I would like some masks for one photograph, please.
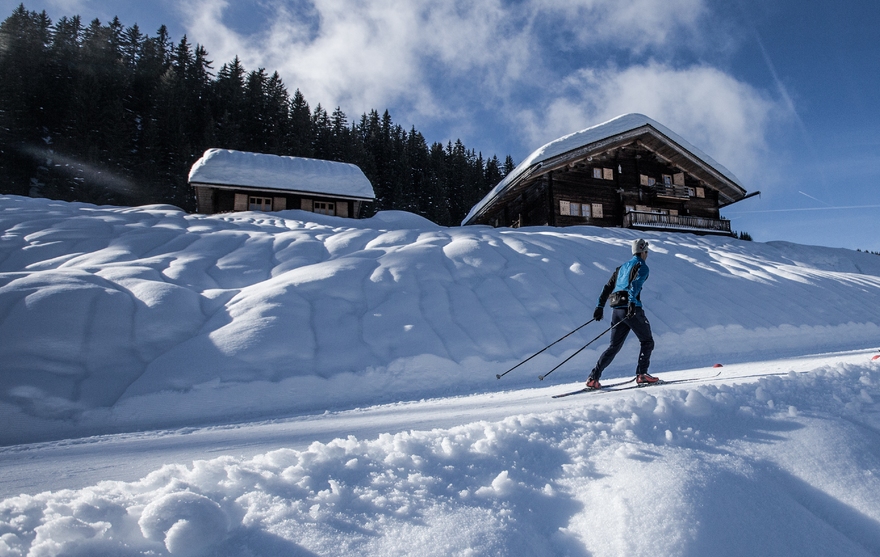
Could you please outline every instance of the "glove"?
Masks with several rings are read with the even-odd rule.
[[[634,302],[630,302],[628,306],[627,315],[625,317],[630,318],[634,316],[636,312],[636,306]]]
[[[603,319],[604,313],[603,307],[599,306],[594,310],[593,317],[594,321],[600,321]]]

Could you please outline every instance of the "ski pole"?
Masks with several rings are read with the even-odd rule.
[[[505,372],[501,374],[496,374],[496,378],[499,379],[521,365],[527,362],[544,351],[571,335],[590,323],[596,320],[591,318],[591,320],[583,324],[567,334],[525,359],[514,366]]]
[[[567,358],[544,375],[539,375],[539,380],[543,380],[544,378],[550,375],[554,371],[576,356],[579,353],[612,329],[618,324],[624,321],[621,320],[617,323],[611,326],[579,349],[573,354]]]

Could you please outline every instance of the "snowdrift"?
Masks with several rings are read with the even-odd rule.
[[[300,212],[189,215],[171,206],[123,208],[1,196],[0,211],[0,420],[13,426],[0,430],[0,443],[7,444],[96,433],[287,415],[389,401],[535,385],[536,377],[605,328],[593,324],[498,382],[494,376],[586,321],[610,272],[629,256],[629,241],[640,235],[651,241],[650,276],[642,296],[657,339],[653,370],[875,346],[880,338],[880,256],[846,250],[667,233],[647,233],[595,227],[503,229],[480,227],[442,228],[409,213],[387,212],[361,222]],[[584,378],[603,346],[601,341],[551,377],[557,382]],[[606,378],[632,374],[635,343],[631,343],[606,372]]]
[[[295,449],[283,446],[248,458],[230,455],[164,466],[135,481],[104,481],[76,489],[61,489],[0,499],[0,555],[226,556],[261,555],[390,556],[394,555],[453,556],[689,556],[866,557],[880,554],[880,458],[877,453],[879,368],[862,353],[861,364],[813,362],[816,368],[739,384],[705,383],[683,388],[654,387],[622,395],[590,395],[576,406],[549,405],[542,413],[511,415],[503,420],[470,422],[453,428],[387,433],[367,438],[348,436]],[[742,371],[761,372],[761,365],[741,364]],[[107,453],[95,447],[95,467]]]

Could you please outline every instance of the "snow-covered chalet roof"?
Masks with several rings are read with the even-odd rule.
[[[485,209],[502,193],[536,173],[544,173],[561,159],[565,161],[607,148],[616,141],[633,141],[648,136],[675,150],[681,163],[699,171],[720,185],[719,192],[729,204],[746,196],[746,190],[731,172],[708,155],[662,124],[642,114],[630,113],[619,116],[608,121],[565,136],[548,143],[533,152],[471,209],[461,225],[468,224]]]
[[[371,184],[360,168],[352,164],[306,158],[217,149],[209,149],[191,168],[189,179],[190,185],[205,185],[229,188],[237,187],[252,189],[323,195],[360,200],[373,200],[375,195]]]

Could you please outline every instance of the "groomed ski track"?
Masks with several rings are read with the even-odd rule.
[[[165,464],[178,463],[189,464],[193,461],[227,455],[246,458],[280,448],[304,449],[314,442],[326,443],[336,438],[354,437],[368,439],[387,433],[393,434],[401,431],[443,429],[479,421],[496,421],[515,415],[551,413],[558,410],[595,404],[604,404],[617,397],[640,396],[645,393],[657,395],[665,390],[687,390],[706,385],[734,385],[757,382],[764,377],[807,372],[836,364],[863,364],[879,351],[875,348],[860,350],[807,355],[797,357],[726,365],[722,362],[707,362],[707,367],[672,371],[652,370],[652,374],[666,381],[706,376],[706,380],[652,386],[647,389],[630,389],[556,399],[552,395],[576,389],[586,376],[586,371],[564,370],[553,380],[540,384],[537,379],[540,371],[525,366],[515,372],[535,375],[538,388],[503,390],[503,380],[487,379],[497,391],[471,395],[403,402],[266,421],[110,435],[4,447],[0,449],[0,499],[50,490],[77,489],[105,480],[135,481]],[[623,379],[623,375],[606,373],[606,381],[613,382]],[[722,373],[715,378],[714,363],[724,364]]]

